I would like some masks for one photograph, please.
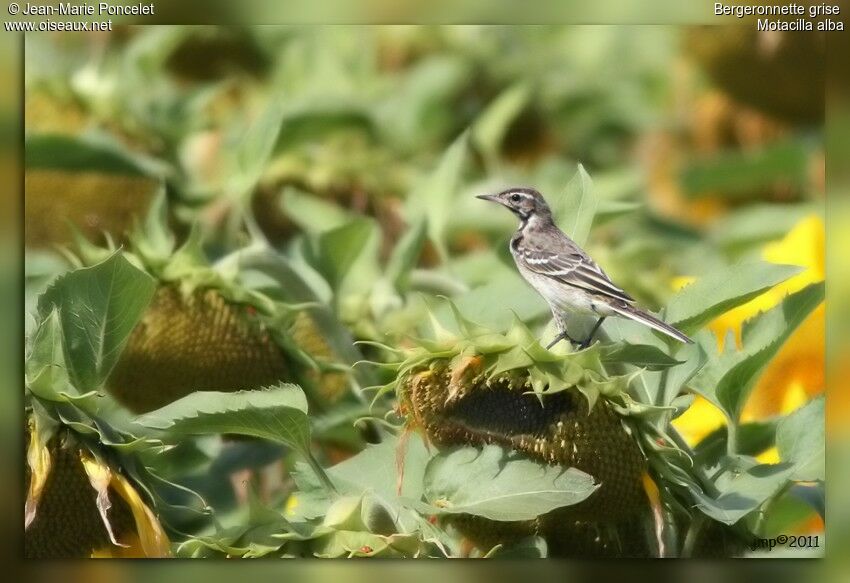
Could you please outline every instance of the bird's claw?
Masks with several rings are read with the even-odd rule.
[[[546,347],[546,349],[549,350],[559,342],[566,339],[573,345],[577,344],[577,341],[572,338],[565,332],[560,332]]]
[[[555,345],[562,340],[567,340],[578,350],[583,350],[587,348],[591,345],[592,341],[592,337],[589,337],[582,341],[578,341],[569,336],[566,332],[562,332],[556,336],[546,347],[547,350],[551,349]]]

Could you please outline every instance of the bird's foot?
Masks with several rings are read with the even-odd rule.
[[[565,332],[560,332],[546,347],[547,350],[550,349],[562,340],[568,340],[573,346],[579,343],[572,338]]]
[[[578,350],[583,350],[589,347],[592,343],[592,337],[589,337],[584,340],[580,342],[579,342],[577,346]]]
[[[588,335],[587,338],[579,343],[578,348],[579,350],[583,350],[587,348],[591,345],[593,338],[599,328],[605,319],[604,315],[603,317],[599,318],[598,320]]]

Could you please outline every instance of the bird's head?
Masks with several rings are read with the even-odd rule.
[[[548,205],[542,195],[535,189],[523,187],[514,187],[495,194],[480,195],[476,197],[478,198],[502,204],[518,216],[521,220],[525,221],[535,216],[542,218],[551,218],[551,212]]]

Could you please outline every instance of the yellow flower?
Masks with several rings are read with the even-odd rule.
[[[790,412],[810,397],[822,392],[824,387],[825,330],[825,308],[821,304],[790,337],[767,367],[750,396],[742,414],[742,421],[750,421]],[[801,220],[784,238],[766,245],[762,252],[763,259],[774,263],[796,265],[805,268],[802,272],[744,304],[721,315],[710,323],[709,327],[716,335],[719,349],[723,349],[728,332],[733,332],[737,346],[741,347],[741,330],[745,321],[779,304],[788,295],[825,278],[825,229],[822,219],[816,215],[810,215]],[[725,423],[721,412],[703,399],[698,398],[687,412],[673,423],[690,443],[694,444]],[[672,284],[679,289],[694,279],[682,277],[675,280]]]
[[[777,305],[789,294],[800,290],[812,283],[823,281],[825,274],[825,229],[821,218],[814,214],[801,220],[782,240],[766,245],[762,254],[765,260],[778,264],[795,265],[805,268],[802,272],[762,294],[745,304],[723,314],[713,321],[710,326],[717,336],[720,348],[723,348],[724,340],[729,330],[734,332],[737,344],[740,348],[742,323],[747,320]],[[817,320],[813,314],[807,321]],[[819,320],[823,324],[823,312]],[[804,324],[795,336],[804,328]],[[821,341],[823,337],[821,325]],[[788,342],[794,341],[793,336]]]
[[[683,414],[673,421],[673,425],[690,445],[696,445],[712,432],[726,425],[725,415],[716,407],[703,397],[697,396],[693,403]],[[793,383],[783,397],[779,409],[781,414],[785,415],[804,405],[808,400],[808,396],[800,383]],[[762,463],[778,463],[780,459],[775,446],[758,455],[757,459]]]
[[[703,397],[697,396],[689,408],[681,415],[672,422],[673,424],[689,445],[694,446],[712,432],[726,425],[725,415],[716,407]]]

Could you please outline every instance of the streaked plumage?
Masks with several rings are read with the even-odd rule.
[[[484,195],[477,197],[500,203],[516,214],[522,222],[510,241],[510,251],[522,276],[537,290],[550,306],[560,332],[550,346],[565,338],[573,341],[566,333],[566,317],[571,313],[592,314],[600,317],[588,338],[578,344],[587,346],[604,319],[609,316],[622,316],[644,324],[682,342],[692,342],[686,335],[636,307],[631,296],[613,283],[601,268],[573,241],[554,224],[550,209],[540,193],[531,188],[513,188],[493,195]]]

